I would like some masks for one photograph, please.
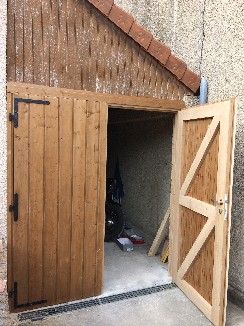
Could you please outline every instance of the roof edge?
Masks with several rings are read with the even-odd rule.
[[[175,56],[171,53],[171,49],[160,42],[153,37],[152,33],[144,28],[135,21],[134,17],[125,11],[115,4],[114,5],[114,0],[86,0],[91,4],[118,27],[126,34],[142,47],[148,53],[153,57],[163,66],[168,70],[181,82],[186,86],[193,92],[196,93],[199,88],[201,79],[199,75],[196,74],[188,68],[186,63]]]

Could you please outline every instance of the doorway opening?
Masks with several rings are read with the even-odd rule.
[[[107,180],[119,175],[121,182],[117,200],[120,204],[125,217],[125,233],[142,237],[145,244],[133,244],[133,251],[123,252],[115,241],[105,242],[104,295],[146,288],[171,282],[167,269],[167,262],[163,264],[159,254],[154,257],[148,257],[148,252],[156,235],[158,229],[169,206],[170,199],[171,179],[173,125],[174,113],[153,112],[141,110],[109,108],[108,112],[107,147],[107,163],[106,174]],[[159,253],[163,250],[160,246]]]

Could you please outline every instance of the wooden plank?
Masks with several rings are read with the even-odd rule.
[[[44,115],[45,109],[43,105],[37,104],[30,104],[29,111],[29,213],[28,236],[28,264],[29,298],[29,302],[33,302],[42,300],[43,278],[43,235],[44,195],[44,186],[43,184],[44,174]],[[43,99],[41,98],[32,96],[32,99]]]
[[[222,110],[228,110],[230,105],[230,101],[233,99],[229,99],[227,100],[222,100],[217,102],[204,104],[203,106],[197,106],[189,108],[184,108],[183,113],[184,111],[184,121],[209,118],[216,116],[221,116],[222,112]]]
[[[58,2],[56,1],[51,1],[50,4],[50,21],[49,23],[50,31],[49,48],[50,46],[49,55],[49,67],[50,71],[49,76],[49,81],[48,85],[52,87],[58,87],[58,82],[57,78],[58,70],[58,46],[59,24],[59,13]],[[47,94],[50,95],[52,94]]]
[[[13,182],[14,182],[13,176],[14,172],[13,156],[14,152],[14,132],[13,123],[9,122],[7,124],[7,206],[11,205],[13,202],[14,186]],[[7,240],[8,238],[7,245],[7,267],[8,265],[7,272],[7,291],[12,290],[14,280],[13,277],[13,249],[12,251],[13,245],[13,214],[8,209],[7,214]],[[13,98],[12,94],[7,94],[7,117],[13,110]],[[11,313],[13,310],[13,300],[9,299],[9,306]]]
[[[10,81],[14,81],[16,80],[15,76],[16,70],[16,66],[15,45],[15,0],[10,0],[8,1],[7,12],[7,36],[8,34],[7,41],[7,63],[8,61],[7,68],[7,80]]]
[[[23,70],[24,62],[23,58],[24,54],[24,38],[23,40],[24,32],[24,25],[23,27],[24,21],[24,0],[19,0],[17,6],[16,4],[15,17],[15,36],[14,40],[15,44],[15,53],[12,55],[15,55],[16,59],[15,64],[16,68],[15,79],[18,82],[23,82]]]
[[[168,225],[170,213],[170,209],[168,208],[158,231],[150,249],[148,253],[149,258],[150,257],[155,256],[160,245],[162,241],[164,236],[165,236],[165,231]]]
[[[19,124],[18,128],[14,128],[14,186],[13,193],[19,193],[19,216],[18,221],[13,223],[12,237],[13,261],[13,269],[14,277],[13,281],[18,283],[18,304],[23,304],[29,302],[28,287],[29,289],[28,278],[29,280],[28,269],[29,262],[28,253],[28,235],[29,195],[29,182],[22,182],[29,180],[29,172],[28,168],[29,164],[29,150],[28,146],[29,136],[29,105],[24,103],[19,103],[19,112],[18,114]]]
[[[52,37],[50,31],[51,10],[50,5],[50,1],[48,0],[42,0],[41,10],[41,15],[42,35],[42,65],[42,77],[41,84],[48,85],[49,87],[50,83],[50,40]]]
[[[58,253],[57,262],[57,298],[58,302],[64,302],[69,300],[70,286],[70,269],[71,227],[72,205],[72,175],[73,171],[72,160],[72,135],[73,125],[72,120],[73,106],[73,99],[61,98],[59,104],[59,194],[58,217],[58,244],[57,255]]]
[[[66,74],[65,86],[68,88],[75,89],[75,80],[74,80],[76,65],[76,28],[75,24],[76,20],[76,9],[78,5],[75,0],[70,0],[72,1],[67,1],[67,6],[66,23],[67,45],[68,50],[67,53]]]
[[[83,259],[85,243],[84,242],[84,233],[85,211],[85,176],[86,136],[86,100],[74,100],[73,131],[73,180],[72,191],[73,195],[72,204],[72,231],[71,254],[71,300],[82,298],[83,292]]]
[[[98,197],[98,170],[99,154],[98,150],[99,142],[99,103],[92,101],[87,101],[87,116],[86,139],[86,183],[85,206],[85,228],[84,241],[85,245],[84,252],[84,265],[83,296],[88,297],[93,296],[95,292],[96,264],[96,245],[97,225],[96,227],[97,219]]]
[[[198,171],[201,166],[201,164],[204,160],[213,141],[218,131],[218,129],[220,118],[219,116],[215,116],[212,121],[203,140],[197,153],[192,163],[189,171],[187,175],[181,188],[180,193],[183,195],[185,195]]]
[[[34,83],[34,76],[33,74],[34,68],[33,57],[34,59],[33,50],[33,26],[32,9],[34,2],[34,0],[25,0],[24,21],[24,52],[24,59],[23,57],[24,63],[24,82],[27,83]]]
[[[103,280],[104,262],[104,246],[105,224],[105,210],[106,188],[106,171],[107,149],[107,131],[108,111],[108,107],[106,103],[100,103],[100,117],[99,144],[99,155],[98,188],[98,201],[97,224],[97,233],[96,256],[96,276],[95,295],[98,295],[102,293]]]
[[[225,247],[226,245],[227,258],[223,263],[226,267],[225,275],[221,276],[223,277],[225,286],[223,286],[221,292],[224,297],[223,304],[223,308],[224,312],[222,318],[221,317],[224,326],[226,322],[227,295],[228,283],[229,261],[230,239],[231,218],[232,206],[232,190],[233,182],[234,162],[235,140],[236,127],[237,111],[237,100],[232,99],[230,102],[231,106],[230,119],[229,146],[228,151],[230,152],[229,171],[227,171],[229,177],[227,181],[226,188],[227,186],[226,193],[228,193],[229,201],[227,210],[227,214],[226,233],[227,233],[226,242]]]
[[[171,112],[175,112],[179,111],[184,108],[184,102],[177,100],[165,100],[150,98],[133,96],[110,94],[96,93],[85,91],[72,90],[66,89],[43,86],[38,85],[15,83],[9,82],[7,86],[9,92],[21,94],[36,95],[44,95],[59,97],[70,97],[90,100],[94,100],[108,103],[109,107],[141,109],[144,108],[153,111]]]
[[[43,42],[43,31],[42,12],[41,1],[35,1],[34,6],[32,5],[32,28],[33,36],[32,34],[33,41],[32,39],[33,49],[32,47],[33,55],[33,61],[34,67],[33,65],[34,73],[34,83],[37,84],[45,84],[46,82],[43,78],[43,64],[44,66],[43,57],[43,49],[44,51]]]
[[[209,219],[202,229],[194,244],[193,245],[187,255],[180,267],[178,271],[178,276],[180,279],[184,279],[183,278],[193,263],[195,258],[208,239],[209,236],[215,225],[215,223],[214,219]]]
[[[47,300],[49,305],[55,303],[56,303],[57,270],[57,241],[58,219],[58,163],[59,151],[58,128],[58,98],[47,97],[44,99],[50,101],[50,105],[45,107],[45,133],[44,156],[44,201],[43,239],[43,276],[44,280],[43,289],[43,299]]]
[[[223,263],[226,259],[226,238],[226,221],[224,220],[224,216],[223,207],[218,207],[223,210],[221,215],[219,211],[216,219],[215,228],[214,258],[213,277],[213,284],[212,299],[213,305],[212,318],[213,322],[217,325],[222,325],[223,313],[223,298],[224,294],[223,287],[225,287],[225,273],[223,273],[223,265],[226,266],[227,265]],[[232,124],[230,124],[232,118],[231,114],[233,114],[230,107],[222,112],[220,126],[219,146],[218,167],[217,191],[216,198],[224,201],[225,195],[229,193],[229,177],[230,170],[229,166],[231,163],[231,154],[232,148],[230,148],[230,145],[233,134],[232,135],[233,130],[231,130]]]
[[[168,268],[169,276],[173,277],[172,276],[173,266],[174,262],[173,264],[171,257],[173,257],[174,243],[177,241],[173,241],[175,233],[176,234],[176,236],[178,235],[174,229],[176,225],[174,209],[176,205],[175,206],[176,201],[175,196],[176,189],[175,189],[177,178],[176,180],[177,162],[176,160],[177,156],[177,141],[179,137],[178,134],[178,114],[176,114],[174,118],[173,125],[173,129],[172,150],[172,160],[171,181],[171,186],[170,201],[170,205],[169,210],[170,208],[169,229],[169,264]]]
[[[74,89],[83,89],[83,84],[82,67],[84,59],[84,53],[82,47],[87,48],[84,45],[83,39],[85,38],[83,27],[84,15],[84,11],[82,7],[78,8],[79,2],[79,0],[75,0],[75,8],[76,6],[75,15],[75,35],[76,41],[75,45],[76,47],[76,51],[74,71]]]
[[[171,224],[172,228],[172,232],[170,234],[170,260],[172,263],[172,278],[175,283],[177,279],[177,273],[179,265],[179,234],[180,230],[179,211],[180,209],[177,201],[179,200],[180,186],[181,167],[182,161],[182,155],[181,151],[183,142],[182,136],[183,126],[183,122],[181,112],[179,112],[175,118],[175,132],[176,130],[175,139],[175,149],[172,160],[174,165],[173,166],[173,184],[171,202],[171,220],[174,224]]]
[[[216,207],[212,205],[206,203],[196,199],[188,196],[184,196],[180,195],[179,200],[179,204],[197,213],[205,216],[209,218],[214,219],[215,218],[217,213],[216,211]]]
[[[185,281],[178,278],[177,285],[187,296],[205,315],[209,320],[211,320],[212,308],[212,306],[190,285]]]

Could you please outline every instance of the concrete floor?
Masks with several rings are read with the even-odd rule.
[[[104,295],[108,295],[127,292],[129,291],[141,289],[158,285],[170,283],[171,279],[168,275],[167,264],[161,264],[159,256],[152,257],[148,257],[147,253],[150,247],[148,243],[141,245],[134,245],[134,251],[128,252],[123,252],[116,243],[105,243],[105,258],[104,281]]]
[[[75,325],[84,326],[133,326],[135,325],[146,326],[208,326],[212,325],[196,307],[186,297],[179,289],[171,289],[162,292],[138,298],[129,299],[124,301],[116,302],[68,313],[64,313],[58,316],[46,318],[45,320],[33,322],[25,322],[18,325],[24,326],[36,325],[43,326],[77,326]],[[227,317],[227,326],[244,326],[244,312],[229,302]]]
[[[145,326],[208,326],[212,325],[198,309],[178,288],[173,288],[157,293],[144,296],[106,304],[65,313],[47,318],[41,321],[16,323],[18,325],[27,326],[31,325],[48,326],[111,326],[132,326],[136,325]],[[105,243],[105,260],[104,291],[103,296],[149,287],[161,284],[169,283],[170,279],[167,275],[167,265],[162,265],[158,256],[151,258],[147,257],[146,253],[148,250],[148,245],[138,246],[134,252],[122,252],[116,244],[112,243]],[[231,303],[228,303],[227,316],[227,326],[244,326],[244,313],[242,310]]]

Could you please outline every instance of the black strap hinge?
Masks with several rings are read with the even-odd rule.
[[[22,98],[14,98],[14,111],[13,115],[11,112],[9,115],[9,121],[15,122],[14,123],[14,128],[17,128],[18,126],[18,105],[20,102],[25,103],[34,104],[49,105],[51,101],[37,100]]]
[[[15,193],[14,196],[14,203],[9,206],[9,212],[13,212],[14,214],[14,220],[15,222],[18,221],[18,206],[19,202],[18,193]]]
[[[14,309],[29,307],[31,306],[38,305],[42,304],[47,303],[47,300],[43,300],[32,302],[27,303],[23,304],[18,304],[18,287],[17,282],[14,282],[14,286],[13,290],[12,290],[8,292],[8,296],[9,298],[13,298],[14,302]]]

